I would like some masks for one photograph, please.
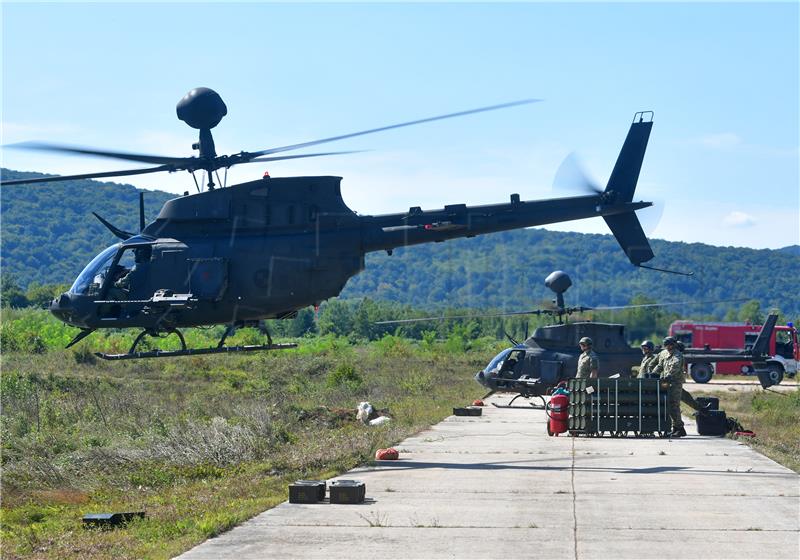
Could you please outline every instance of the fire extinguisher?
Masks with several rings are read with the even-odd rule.
[[[569,392],[562,388],[559,388],[554,392],[546,406],[545,410],[548,417],[547,432],[549,436],[555,436],[568,430],[569,405]]]

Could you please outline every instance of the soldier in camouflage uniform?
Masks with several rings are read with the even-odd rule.
[[[657,363],[651,372],[659,374],[661,379],[670,383],[668,391],[669,409],[673,426],[672,437],[684,437],[686,433],[681,415],[680,405],[685,377],[685,365],[683,355],[676,347],[676,340],[672,337],[666,337],[663,342],[664,349],[658,356]]]
[[[592,347],[593,343],[591,339],[587,337],[580,338],[579,344],[582,351],[583,351],[578,360],[576,378],[595,378],[598,376],[599,366],[599,359],[596,353],[593,352]]]
[[[639,369],[638,378],[647,378],[657,363],[658,357],[654,352],[654,344],[648,340],[644,340],[641,345],[643,356]]]

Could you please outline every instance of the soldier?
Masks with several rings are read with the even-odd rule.
[[[641,348],[643,356],[639,369],[638,378],[647,378],[651,373],[657,362],[658,357],[654,352],[654,343],[648,340],[644,340],[641,345]]]
[[[596,353],[593,352],[592,347],[593,343],[591,339],[587,337],[580,338],[579,345],[582,351],[582,353],[578,360],[576,378],[597,378],[599,367],[599,359]]]
[[[685,378],[685,367],[683,355],[676,349],[676,339],[668,336],[663,341],[664,350],[658,355],[657,362],[651,372],[659,374],[661,379],[669,382],[668,398],[670,415],[672,419],[673,429],[671,437],[682,437],[687,436],[681,415],[680,406]]]

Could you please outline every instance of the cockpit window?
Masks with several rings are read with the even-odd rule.
[[[96,256],[84,269],[80,274],[68,292],[79,294],[97,293],[102,285],[113,259],[119,248],[119,243],[109,247]]]
[[[499,370],[502,363],[509,354],[512,349],[506,349],[493,358],[489,364],[486,367],[484,371],[488,373]]]

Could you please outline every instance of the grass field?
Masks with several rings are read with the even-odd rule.
[[[371,459],[376,448],[386,447],[438,421],[483,392],[471,377],[496,349],[487,347],[471,352],[451,352],[439,344],[416,346],[402,339],[389,337],[369,345],[353,346],[340,339],[311,339],[302,349],[256,355],[199,357],[125,362],[96,361],[71,351],[48,350],[38,353],[7,352],[2,355],[2,457],[3,463],[2,526],[3,558],[72,558],[77,557],[168,558],[286,499],[288,483],[299,478],[328,478]],[[146,510],[147,518],[114,531],[83,530],[80,519],[87,512],[127,511]],[[394,419],[383,427],[368,427],[354,420],[356,405],[365,399]]]

